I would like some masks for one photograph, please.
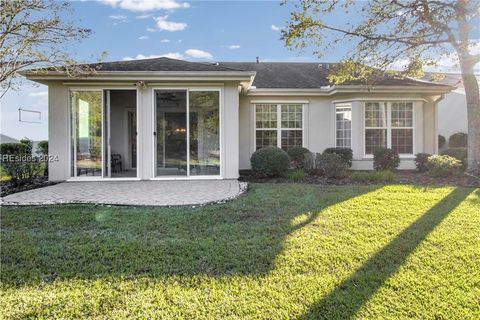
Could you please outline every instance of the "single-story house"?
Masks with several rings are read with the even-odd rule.
[[[202,63],[163,58],[91,64],[98,71],[88,76],[72,78],[61,72],[40,73],[32,71],[22,72],[29,79],[49,86],[49,150],[54,160],[49,165],[50,180],[169,179],[234,179],[239,177],[239,170],[250,168],[250,157],[255,150],[272,145],[285,149],[301,145],[314,152],[320,152],[329,147],[349,147],[354,151],[353,169],[373,169],[372,152],[379,147],[391,147],[401,155],[400,169],[414,169],[414,154],[421,152],[437,153],[438,110],[437,103],[447,93],[453,90],[451,86],[410,79],[383,78],[375,86],[367,86],[361,83],[349,83],[331,86],[326,78],[335,65],[328,63],[290,63],[238,62]]]

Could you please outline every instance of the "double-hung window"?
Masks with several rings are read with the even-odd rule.
[[[336,113],[336,119],[335,123],[336,133],[336,147],[351,148],[351,144],[352,118],[352,109],[351,104],[337,104],[335,107]]]
[[[255,145],[257,150],[264,147],[271,146],[276,146],[285,150],[295,147],[303,145],[303,104],[255,104]]]
[[[413,102],[367,102],[365,105],[365,153],[369,155],[373,154],[377,148],[384,147],[391,148],[400,154],[410,155],[414,153],[413,146]]]

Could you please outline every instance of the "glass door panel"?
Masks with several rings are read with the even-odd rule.
[[[187,176],[187,92],[184,90],[155,90],[156,123],[156,176]]]
[[[72,125],[72,176],[103,176],[103,154],[102,139],[103,129],[102,112],[103,106],[102,91],[74,91],[72,94],[72,111],[71,115]]]
[[[220,143],[219,112],[219,91],[189,91],[189,118],[190,126],[189,130],[190,140],[190,176],[216,175],[220,175]]]

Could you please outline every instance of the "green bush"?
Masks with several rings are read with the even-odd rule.
[[[294,170],[289,170],[287,173],[287,178],[290,180],[297,182],[302,181],[306,176],[306,174],[304,170],[302,169],[292,169]]]
[[[0,144],[0,153],[3,155],[24,155],[29,154],[29,150],[27,145],[20,143],[2,143],[4,144]]]
[[[20,184],[28,182],[42,175],[43,175],[45,166],[37,157],[32,156],[31,151],[31,140],[23,140],[19,143],[10,143],[0,144],[0,152],[2,159],[2,166],[5,172],[11,179],[14,184]]]
[[[305,163],[307,155],[311,153],[310,152],[307,148],[301,147],[293,147],[288,150],[287,153],[289,155],[291,162],[291,166],[294,168],[305,168]]]
[[[398,153],[392,149],[388,148],[379,148],[375,150],[374,155],[374,161],[373,165],[375,170],[392,170],[396,169],[399,165],[400,163],[400,159]]]
[[[254,152],[250,159],[251,163],[252,170],[256,176],[261,177],[272,177],[281,176],[285,174],[288,169],[290,163],[290,159],[287,153],[283,150],[276,147],[268,147],[262,148]]]
[[[446,144],[446,138],[442,135],[438,135],[438,146],[440,149],[444,147]]]
[[[468,142],[468,134],[466,133],[460,132],[452,134],[449,138],[449,140],[448,144],[449,148],[467,148]]]
[[[450,148],[445,150],[441,152],[441,155],[447,155],[456,158],[456,159],[461,161],[464,167],[466,168],[468,164],[468,153],[467,148],[458,147],[456,148]]]
[[[428,160],[428,158],[432,155],[428,153],[417,153],[415,157],[415,163],[416,167],[419,172],[424,172],[428,170],[427,164]]]
[[[337,154],[341,156],[342,158],[348,165],[350,167],[352,166],[353,154],[353,153],[352,149],[348,148],[345,148],[336,147],[332,148],[328,148],[324,150],[324,153],[335,154]]]
[[[42,140],[44,141],[39,141],[37,145],[37,153],[43,155],[48,155],[48,141],[46,140]]]
[[[389,170],[380,170],[378,171],[355,171],[352,175],[351,177],[352,181],[363,183],[370,183],[389,182],[394,180],[396,176],[397,175],[393,172]]]
[[[343,178],[348,175],[348,170],[349,166],[343,159],[340,155],[332,153],[325,153],[321,154],[317,154],[315,161],[315,172],[320,175],[324,176],[328,178]]]
[[[459,174],[461,170],[462,165],[461,161],[453,157],[446,155],[433,155],[428,158],[427,167],[428,165],[428,174],[434,177],[445,177]]]

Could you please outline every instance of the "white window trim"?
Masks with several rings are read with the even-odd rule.
[[[295,130],[298,131],[302,131],[302,147],[307,147],[306,131],[306,127],[305,125],[306,121],[306,117],[305,113],[307,110],[307,103],[303,103],[306,101],[299,102],[285,101],[278,102],[264,101],[252,101],[253,127],[253,143],[252,141],[253,149],[252,153],[256,151],[256,134],[257,130],[262,131],[262,130],[271,131],[275,130],[277,133],[277,147],[281,149],[281,135],[282,131],[291,131]],[[289,104],[297,104],[302,105],[302,128],[281,128],[281,105],[287,105]],[[256,106],[263,104],[276,105],[277,119],[277,128],[256,128]]]
[[[391,148],[392,144],[392,129],[412,129],[412,153],[406,154],[399,154],[400,158],[406,159],[413,158],[416,153],[417,153],[415,139],[416,141],[416,117],[415,113],[416,107],[415,101],[411,100],[397,100],[399,99],[391,100],[384,99],[382,100],[373,100],[365,101],[363,105],[363,121],[362,125],[363,129],[363,142],[364,150],[363,148],[364,158],[369,159],[373,159],[373,154],[368,154],[366,151],[366,133],[365,135],[367,129],[387,129],[387,148]],[[412,127],[392,127],[391,122],[391,105],[396,102],[407,103],[412,103]],[[384,103],[386,106],[387,115],[386,127],[368,127],[365,125],[366,119],[365,114],[366,104],[369,103]]]
[[[352,106],[353,107],[352,103],[334,103],[334,125],[333,123],[334,131],[334,144],[332,144],[336,147],[338,147],[337,142],[337,108],[349,108],[352,117],[351,121],[351,125],[350,132],[351,133],[350,138],[350,147],[345,147],[345,148],[349,148],[353,150],[353,110]],[[343,147],[340,147],[340,148],[344,148]]]

